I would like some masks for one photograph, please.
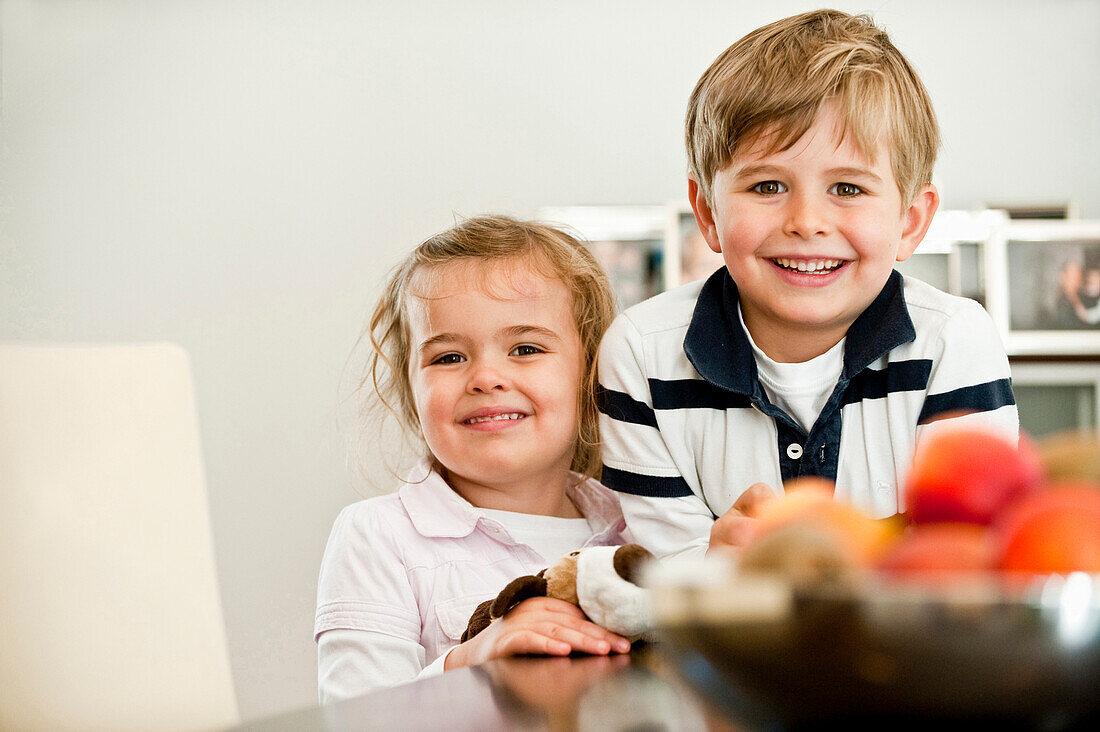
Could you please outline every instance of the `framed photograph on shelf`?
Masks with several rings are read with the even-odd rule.
[[[670,288],[707,277],[724,264],[721,254],[713,252],[699,230],[690,205],[687,201],[673,201],[668,204],[665,237],[665,254],[670,263],[666,287]]]
[[[1073,220],[1051,221],[1014,221],[993,229],[985,247],[987,309],[1000,329],[1010,355],[1037,354],[1062,355],[1100,355],[1100,221]]]
[[[668,279],[666,272],[668,266],[664,251],[666,211],[664,206],[625,205],[619,206],[579,206],[545,207],[538,210],[537,217],[546,223],[562,225],[572,230],[586,242],[608,275],[616,295],[619,308],[624,309],[664,290]]]
[[[1060,201],[1012,201],[990,202],[986,204],[986,208],[1003,210],[1010,220],[1063,220],[1079,218],[1079,208],[1076,201],[1070,200]]]
[[[984,305],[985,299],[984,253],[982,244],[990,237],[992,229],[1009,221],[1006,214],[998,210],[980,210],[974,211],[945,209],[937,212],[927,233],[914,254],[908,259],[894,266],[903,274],[920,279],[944,291],[973,299]]]

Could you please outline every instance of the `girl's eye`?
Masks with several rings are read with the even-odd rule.
[[[848,183],[836,183],[830,190],[831,193],[843,197],[850,197],[858,195],[863,192],[858,186]]]
[[[785,192],[786,190],[786,186],[778,181],[770,180],[772,181],[764,181],[757,183],[750,189],[754,192],[765,195],[773,195]]]
[[[438,357],[431,362],[433,364],[453,364],[465,361],[464,357],[456,353],[447,353]]]
[[[538,354],[543,352],[543,350],[536,346],[529,344],[524,344],[515,347],[510,353],[509,355],[516,356],[525,356]]]

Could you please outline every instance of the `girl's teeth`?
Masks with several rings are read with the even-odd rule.
[[[519,413],[508,413],[506,414],[502,414],[484,417],[478,417],[472,418],[466,421],[467,424],[475,424],[490,421],[513,420],[524,418],[524,415]]]

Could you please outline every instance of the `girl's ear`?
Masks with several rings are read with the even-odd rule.
[[[900,243],[896,257],[896,261],[900,262],[909,258],[923,239],[931,223],[940,203],[940,199],[938,191],[934,185],[928,184],[921,188],[916,197],[903,214],[904,224]]]
[[[695,173],[688,173],[688,197],[699,229],[711,250],[717,253],[721,253],[721,246],[717,234],[717,229],[712,206],[707,200],[701,186],[695,177]]]

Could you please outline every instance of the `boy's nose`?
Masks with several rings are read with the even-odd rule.
[[[807,239],[828,233],[829,226],[827,214],[825,210],[825,203],[809,195],[790,196],[787,206],[787,212],[785,228],[787,234]]]

